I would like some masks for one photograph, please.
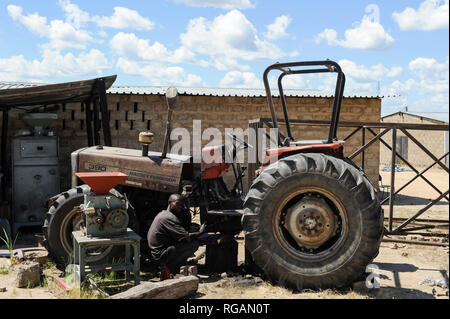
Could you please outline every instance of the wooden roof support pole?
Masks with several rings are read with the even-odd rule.
[[[112,142],[111,138],[110,127],[109,123],[110,123],[108,108],[107,103],[107,99],[105,85],[103,79],[99,79],[96,83],[98,90],[99,97],[100,109],[102,120],[102,125],[104,140],[104,145],[108,146],[112,146]]]
[[[88,100],[85,102],[85,106],[86,124],[86,129],[87,133],[88,145],[89,147],[94,145],[93,139],[92,126],[92,117],[91,106],[91,102],[92,101]]]
[[[7,146],[7,138],[9,114],[8,113],[9,111],[7,107],[3,108],[2,125],[1,148],[1,160],[2,170],[3,176],[1,186],[2,184],[2,198],[5,199],[7,195],[6,192],[7,186],[6,188],[7,176],[7,153],[8,155]]]

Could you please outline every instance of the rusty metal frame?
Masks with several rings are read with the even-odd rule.
[[[412,231],[433,228],[443,228],[435,225],[422,225],[415,227],[410,224],[417,222],[418,218],[430,208],[443,199],[449,201],[449,190],[442,191],[424,176],[424,173],[437,164],[449,175],[449,168],[444,165],[441,161],[450,154],[447,152],[438,158],[433,154],[408,131],[412,130],[443,131],[449,131],[449,125],[431,124],[386,123],[371,122],[369,123],[353,122],[340,122],[339,127],[351,127],[356,128],[342,140],[346,141],[361,131],[362,142],[360,147],[347,157],[352,159],[361,154],[362,163],[361,168],[364,169],[365,163],[365,150],[375,143],[379,142],[391,151],[391,166],[390,191],[389,196],[382,200],[381,205],[389,201],[388,227],[385,231],[385,235],[401,235],[406,234]],[[394,217],[395,197],[399,192],[419,178],[421,178],[440,195],[418,211],[413,216],[402,221],[400,225],[394,228],[393,222],[396,218]],[[411,163],[400,155],[392,145],[396,145],[397,135],[398,129],[404,134],[433,160],[433,163],[419,172]],[[395,187],[395,163],[397,158],[403,161],[417,175],[396,190]],[[329,126],[329,121],[305,120],[290,120],[291,124],[310,126]],[[272,127],[270,118],[260,118],[258,119],[249,121],[249,127],[255,129],[267,127]],[[249,163],[248,178],[248,184],[250,186],[255,176],[254,172],[259,167],[260,163]],[[391,145],[381,138],[391,131],[392,135]],[[446,220],[440,220],[438,221],[448,224],[448,215]],[[283,119],[278,119],[278,123],[283,124]],[[368,139],[367,132],[371,134],[372,138]],[[256,146],[258,152],[259,140]],[[379,133],[375,132],[378,128]]]
[[[298,62],[276,63],[271,65],[266,68],[263,74],[263,81],[266,93],[268,103],[272,118],[273,127],[278,129],[278,119],[277,119],[269,82],[268,76],[271,71],[280,71],[281,73],[278,78],[278,87],[284,115],[284,122],[286,123],[287,135],[289,136],[289,140],[284,139],[282,141],[279,134],[278,139],[278,145],[280,146],[288,144],[290,140],[294,140],[291,130],[285,98],[283,91],[282,80],[286,75],[303,74],[326,73],[332,72],[337,73],[335,92],[333,99],[333,107],[331,113],[331,121],[329,124],[328,144],[329,143],[336,139],[337,132],[339,121],[339,117],[343,96],[346,78],[341,68],[338,63],[327,59],[323,61],[304,61]]]

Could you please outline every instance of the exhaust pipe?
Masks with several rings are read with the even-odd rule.
[[[166,99],[168,107],[167,119],[166,124],[166,129],[165,136],[162,153],[162,158],[165,158],[167,154],[167,150],[169,145],[169,141],[171,129],[171,119],[173,110],[176,106],[178,102],[178,93],[176,88],[174,87],[169,87],[166,92]]]

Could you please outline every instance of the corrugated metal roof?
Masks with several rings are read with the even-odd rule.
[[[84,101],[91,97],[94,88],[99,78],[95,78],[87,80],[68,82],[49,84],[39,84],[41,85],[26,83],[6,83],[0,86],[4,89],[0,89],[0,107],[20,107],[41,105],[61,103],[80,102]],[[112,76],[102,77],[106,89],[111,87],[117,76],[113,74]]]
[[[30,87],[39,85],[43,85],[42,84],[30,83],[12,82],[0,82],[0,90],[12,89]]]
[[[442,122],[448,124],[449,122],[449,113],[447,112],[403,112],[401,111],[390,114],[381,116],[381,120],[396,115],[401,115],[403,114],[415,117],[419,117],[425,119],[437,121]]]
[[[177,87],[178,92],[180,95],[203,96],[226,96],[230,97],[234,96],[239,97],[265,97],[266,93],[264,89],[238,88],[212,88],[202,87],[198,88],[188,87]],[[112,94],[128,94],[151,95],[164,95],[168,87],[169,86],[113,86],[106,92]],[[332,97],[333,94],[318,90],[308,89],[285,89],[284,92],[286,97]],[[350,96],[344,95],[348,98],[383,98],[383,96],[357,95]],[[273,96],[279,96],[278,90],[273,90]]]
[[[266,93],[264,89],[238,88],[232,88],[184,87],[177,87],[179,95],[197,96],[240,97],[265,97]],[[116,85],[111,87],[107,91],[108,94],[125,94],[148,95],[164,95],[168,87],[169,86],[126,86]],[[308,89],[284,89],[285,97],[332,97],[333,94],[318,90]],[[0,90],[4,89],[21,88],[40,85],[44,84],[12,82],[0,82]],[[346,98],[382,98],[385,96],[373,95],[345,95]],[[273,89],[271,94],[275,97],[279,96],[278,89]]]

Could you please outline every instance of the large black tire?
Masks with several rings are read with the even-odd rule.
[[[264,169],[261,175],[256,178],[252,184],[244,203],[244,213],[242,220],[246,246],[256,265],[262,269],[269,279],[284,286],[299,290],[306,288],[318,289],[347,286],[363,274],[367,265],[373,260],[378,253],[383,231],[383,218],[376,191],[367,178],[357,169],[345,161],[322,154],[307,153],[294,155],[284,158]],[[336,231],[319,247],[304,247],[292,238],[292,233],[288,232],[284,226],[287,208],[293,210],[299,202],[303,203],[310,198],[314,201],[316,196],[321,203],[326,202],[336,221]]]
[[[62,269],[71,262],[73,245],[71,232],[84,222],[84,217],[76,216],[77,214],[73,208],[83,203],[84,199],[84,195],[89,193],[91,189],[88,185],[80,185],[61,194],[53,203],[46,215],[45,221],[42,228],[44,237],[44,245],[53,261]],[[88,256],[86,261],[92,264],[101,264],[111,262],[112,258],[123,254],[123,248],[116,246],[106,248],[99,247],[98,252],[93,252]],[[128,211],[129,219],[129,227],[138,232],[137,219],[132,208],[129,207]],[[112,188],[109,192],[117,196],[123,196]]]

